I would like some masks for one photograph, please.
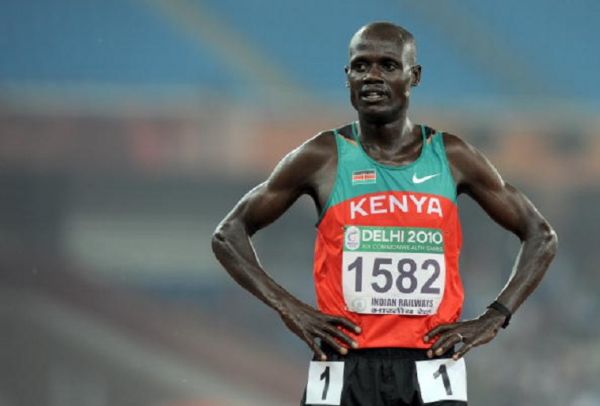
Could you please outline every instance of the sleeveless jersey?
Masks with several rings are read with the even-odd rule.
[[[346,317],[361,327],[361,335],[350,334],[358,343],[360,348],[385,347],[430,348],[431,344],[425,343],[422,336],[438,324],[456,322],[462,310],[463,288],[458,269],[458,262],[462,239],[456,203],[456,186],[448,164],[442,134],[437,132],[428,138],[422,125],[423,146],[419,157],[412,163],[402,166],[385,165],[369,157],[358,141],[358,126],[356,122],[351,125],[352,139],[346,138],[334,129],[338,155],[337,174],[333,188],[319,220],[315,245],[314,274],[318,309],[324,313]]]

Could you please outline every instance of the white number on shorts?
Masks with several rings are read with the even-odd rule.
[[[422,399],[424,404],[447,400],[467,401],[466,378],[466,369],[464,359],[462,358],[457,361],[450,359],[438,359],[415,362],[417,373],[417,378]]]
[[[306,390],[306,405],[340,405],[343,383],[344,362],[315,361],[311,361],[308,374],[308,382]]]
[[[444,386],[447,395],[452,395],[452,390],[450,382],[447,371],[446,365],[442,364],[437,371],[433,373],[434,380],[441,376]]]

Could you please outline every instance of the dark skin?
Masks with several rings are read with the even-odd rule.
[[[317,343],[318,338],[342,354],[346,354],[349,348],[356,348],[356,344],[348,333],[360,334],[360,328],[345,318],[324,314],[299,300],[274,281],[261,266],[251,243],[251,236],[277,219],[303,194],[311,196],[319,213],[324,206],[334,185],[337,165],[336,145],[333,132],[327,131],[315,136],[287,155],[277,166],[266,181],[257,186],[244,196],[219,225],[213,237],[213,249],[218,259],[230,275],[243,287],[279,313],[286,326],[309,346],[319,359],[326,360],[326,356]],[[419,84],[422,69],[416,63],[414,42],[395,26],[385,23],[374,23],[358,31],[350,42],[350,60],[346,72],[351,101],[358,114],[361,145],[374,160],[390,165],[406,165],[417,159],[423,146],[419,128],[410,121],[407,115],[411,88]],[[498,172],[480,152],[457,136],[443,133],[447,156],[459,193],[466,193],[476,201],[494,221],[521,239],[521,247],[509,280],[496,299],[514,313],[540,282],[556,251],[557,237],[550,225],[527,198],[518,190],[504,181]],[[458,360],[472,348],[492,341],[506,317],[495,309],[488,309],[475,319],[437,326],[426,334],[424,341],[432,344],[427,356],[442,355],[456,344],[463,342],[453,357]]]

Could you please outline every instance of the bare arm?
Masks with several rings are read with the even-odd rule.
[[[304,341],[324,360],[325,355],[314,341],[317,337],[325,341],[342,353],[347,352],[336,340],[340,340],[350,346],[354,345],[353,341],[336,326],[341,326],[354,332],[359,332],[358,327],[346,319],[322,314],[300,301],[273,280],[262,267],[257,257],[251,241],[252,235],[278,218],[303,194],[311,194],[319,206],[319,189],[323,187],[322,182],[331,171],[331,166],[336,164],[335,142],[331,134],[326,133],[318,135],[287,155],[277,166],[266,182],[259,185],[246,194],[218,226],[213,236],[212,243],[213,250],[217,258],[226,270],[240,285],[279,313],[287,327]]]
[[[514,313],[539,284],[555,254],[557,246],[557,236],[550,225],[523,193],[504,181],[492,164],[478,151],[457,137],[447,134],[444,139],[449,160],[460,193],[466,193],[474,199],[496,223],[515,234],[521,241],[521,247],[508,282],[501,291],[496,300]],[[489,309],[477,319],[465,322],[439,326],[428,333],[425,340],[440,336],[430,351],[442,354],[452,346],[464,338],[464,346],[456,353],[456,358],[463,355],[474,346],[486,343],[495,337],[499,328],[505,320],[505,316],[493,309]]]

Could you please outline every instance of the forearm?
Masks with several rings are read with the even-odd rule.
[[[295,300],[293,296],[273,280],[262,267],[257,257],[249,235],[241,222],[234,220],[222,222],[213,235],[212,242],[212,248],[216,257],[225,269],[237,283],[273,309],[280,311],[282,302],[286,300]]]
[[[536,227],[536,231],[523,241],[520,251],[516,259],[511,276],[496,300],[505,306],[513,313],[515,312],[524,301],[535,289],[538,286],[555,255],[557,247],[557,237],[555,232],[546,222],[542,222]]]

